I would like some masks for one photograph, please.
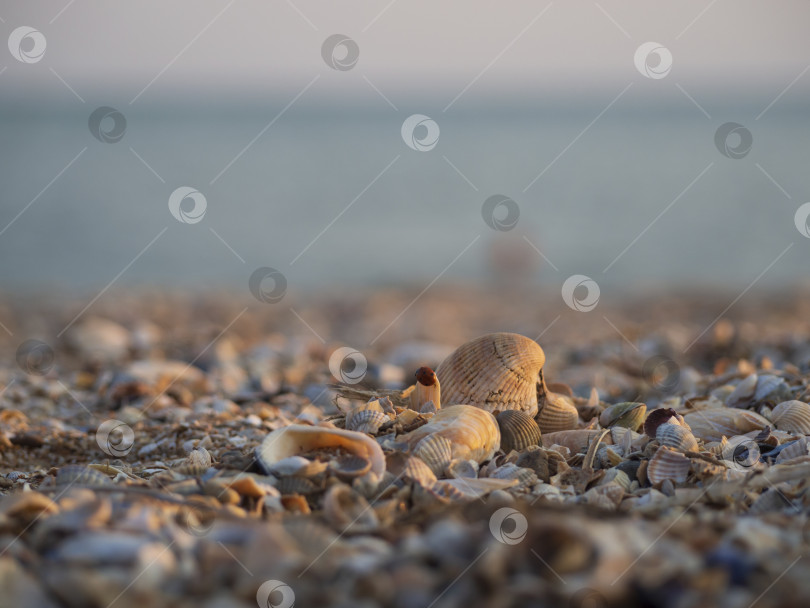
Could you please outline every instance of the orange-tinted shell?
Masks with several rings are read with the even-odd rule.
[[[461,346],[442,362],[435,372],[442,384],[442,405],[467,404],[490,411],[511,409],[525,411],[533,417],[538,411],[537,386],[541,380],[539,376],[545,361],[544,351],[536,342],[522,335],[511,333],[495,333],[482,336]]]
[[[491,413],[469,405],[456,405],[442,408],[432,417],[428,423],[396,439],[406,442],[411,450],[415,449],[424,438],[433,435],[445,438],[451,442],[451,459],[473,459],[480,463],[490,459],[500,447],[500,432],[497,422]]]

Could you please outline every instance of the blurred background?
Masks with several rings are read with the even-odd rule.
[[[208,0],[124,2],[7,2],[0,10],[0,30],[10,40],[0,62],[0,280],[7,293],[37,289],[76,291],[145,285],[248,290],[248,278],[260,266],[278,269],[291,287],[410,284],[420,289],[436,281],[488,282],[500,278],[556,293],[570,274],[586,274],[606,289],[645,287],[722,287],[731,290],[805,282],[810,242],[796,226],[796,210],[810,198],[810,38],[810,4],[803,1],[768,3],[750,1],[497,3],[480,1],[428,2],[360,1],[345,5],[299,0],[276,2]],[[204,213],[187,197],[173,217],[168,200],[180,186],[198,191],[205,200]],[[409,144],[402,123],[419,113]],[[516,204],[485,207],[494,194]]]

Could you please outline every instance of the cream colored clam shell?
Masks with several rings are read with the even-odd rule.
[[[442,405],[467,404],[489,411],[514,409],[526,411],[531,416],[536,415],[538,409],[537,386],[541,381],[539,374],[545,362],[544,352],[536,342],[522,335],[511,333],[495,333],[485,335],[462,345],[442,362],[435,372],[441,381],[442,393]]]
[[[285,458],[297,455],[321,448],[342,448],[353,454],[366,458],[371,462],[371,472],[381,476],[385,471],[385,459],[381,448],[377,442],[363,433],[339,429],[327,426],[314,426],[293,424],[273,431],[265,438],[257,450],[257,456],[265,468],[272,468],[273,464]]]
[[[406,442],[411,450],[415,449],[424,438],[433,435],[437,435],[451,441],[451,458],[472,459],[480,463],[490,459],[500,447],[500,431],[494,416],[487,411],[468,405],[455,405],[444,407],[433,416],[428,423],[396,439]]]

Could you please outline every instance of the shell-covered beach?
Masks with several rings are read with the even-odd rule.
[[[0,572],[4,606],[292,606],[602,606],[791,606],[810,598],[806,558],[810,545],[806,487],[810,469],[810,351],[807,297],[798,291],[780,303],[753,297],[719,320],[706,294],[633,297],[615,311],[604,305],[590,314],[564,310],[530,293],[497,294],[458,285],[425,293],[404,289],[358,290],[351,295],[289,294],[283,307],[226,294],[116,292],[74,321],[82,301],[10,298],[2,305],[4,364],[0,373]]]

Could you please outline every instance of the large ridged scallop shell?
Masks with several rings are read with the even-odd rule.
[[[546,396],[545,402],[535,419],[542,433],[551,433],[559,431],[572,430],[578,426],[579,416],[578,411],[569,398],[561,394],[553,393],[548,392]]]
[[[380,476],[385,472],[385,460],[382,450],[377,442],[365,434],[326,426],[313,426],[293,424],[276,430],[269,434],[257,449],[257,459],[265,470],[271,470],[274,464],[288,457],[323,448],[341,448],[351,453],[367,458],[371,463],[371,471]]]
[[[681,453],[674,449],[666,446],[660,446],[647,466],[646,474],[649,481],[654,485],[663,481],[669,479],[677,483],[682,483],[686,481],[689,472],[690,464],[690,460]]]
[[[612,405],[606,408],[600,415],[599,420],[602,427],[607,428],[615,426],[628,428],[632,430],[637,431],[645,419],[646,411],[646,404],[638,402],[625,402]]]
[[[810,404],[796,400],[781,402],[773,410],[771,416],[771,420],[778,430],[795,433],[810,434]]]
[[[371,434],[376,434],[382,425],[389,421],[389,417],[383,412],[370,409],[362,409],[362,410],[354,412],[347,416],[346,421],[346,428],[348,430]]]
[[[517,410],[507,410],[497,414],[496,418],[501,432],[501,449],[508,454],[511,450],[520,451],[530,446],[538,445],[541,439],[541,432],[537,423],[530,415],[525,412]]]
[[[413,449],[413,455],[418,457],[425,462],[437,476],[441,476],[444,472],[446,467],[453,458],[453,450],[451,441],[448,438],[438,434],[432,434],[421,440]]]
[[[666,423],[658,427],[656,433],[656,438],[661,446],[667,446],[682,452],[695,452],[699,450],[698,442],[692,433],[686,428],[678,424]]]
[[[544,351],[536,342],[522,335],[510,333],[493,333],[480,337],[461,346],[442,362],[435,372],[442,384],[442,406],[456,404],[469,404],[489,411],[522,410],[533,416],[538,412],[538,388],[542,391],[541,371],[545,361]]]
[[[761,430],[773,424],[762,416],[752,411],[723,407],[697,410],[684,416],[685,421],[689,426],[694,436],[706,442],[719,441],[723,436],[730,437],[745,434],[752,431]]]
[[[480,463],[490,459],[500,447],[500,433],[496,420],[492,414],[482,409],[468,405],[455,405],[444,407],[433,416],[428,423],[396,439],[406,442],[412,450],[426,437],[434,434],[448,439],[452,446],[452,458],[473,459]]]

